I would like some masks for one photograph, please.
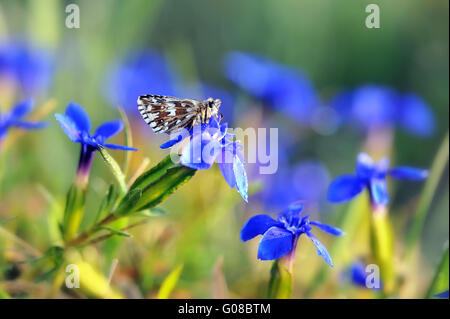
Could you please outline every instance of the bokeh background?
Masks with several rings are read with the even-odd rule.
[[[210,298],[214,297],[265,298],[271,263],[256,260],[258,239],[243,244],[239,238],[240,228],[249,217],[261,213],[276,214],[290,201],[304,199],[312,216],[347,231],[345,240],[319,234],[321,240],[329,249],[336,268],[327,269],[308,239],[301,238],[297,251],[294,298],[376,298],[378,293],[354,285],[348,273],[349,266],[356,260],[369,258],[369,248],[367,208],[349,204],[333,205],[325,201],[328,184],[336,176],[353,171],[356,155],[364,149],[376,158],[391,156],[391,163],[430,168],[449,127],[448,1],[391,1],[313,1],[281,0],[241,1],[177,0],[123,1],[106,0],[92,1],[1,1],[0,5],[0,105],[3,113],[25,97],[34,97],[37,117],[50,123],[47,129],[16,136],[0,154],[0,219],[18,216],[4,225],[0,237],[0,287],[16,297],[48,298],[51,284],[45,281],[37,282],[23,251],[29,248],[42,252],[60,241],[58,223],[62,216],[66,192],[72,183],[78,159],[79,145],[69,142],[54,118],[53,113],[62,113],[69,102],[76,101],[87,110],[95,127],[104,121],[119,118],[118,104],[127,111],[133,130],[133,145],[140,150],[133,154],[129,177],[147,157],[153,166],[168,153],[158,147],[166,138],[153,134],[138,116],[134,102],[139,94],[162,94],[202,99],[211,96],[222,99],[225,120],[235,127],[279,127],[279,169],[275,175],[259,175],[256,165],[247,165],[251,193],[248,205],[225,183],[217,167],[197,173],[192,180],[160,206],[168,213],[130,231],[133,238],[115,238],[80,251],[85,260],[107,277],[113,260],[119,260],[111,282],[124,296],[132,298],[153,298],[167,275],[179,265],[183,265],[181,276],[171,296],[175,298]],[[389,184],[391,197],[390,212],[394,226],[400,286],[399,297],[423,298],[449,236],[448,172],[446,167],[428,210],[420,241],[411,260],[404,263],[402,252],[424,183],[393,182]],[[88,225],[108,186],[114,179],[98,155],[92,170],[84,226]],[[28,80],[20,81],[9,76],[7,55],[13,50],[28,52],[16,60]],[[80,29],[70,29],[65,26],[65,7],[74,2],[80,7]],[[371,2],[380,6],[380,29],[369,29],[365,27],[366,7]],[[414,94],[413,107],[399,101],[410,93]],[[62,289],[58,297],[87,296]],[[359,99],[337,99],[348,91]],[[124,153],[112,151],[113,156],[121,163]],[[123,135],[118,135],[113,142],[123,143]]]

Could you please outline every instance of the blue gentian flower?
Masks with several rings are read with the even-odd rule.
[[[16,39],[16,40],[0,44],[0,79],[4,77],[8,80],[12,80],[14,84],[18,86],[25,96],[32,96],[42,91],[47,89],[50,83],[53,71],[52,60],[48,52],[32,46],[26,41],[22,39]]]
[[[236,84],[254,96],[266,102],[277,110],[282,112],[291,118],[302,124],[308,124],[313,110],[319,103],[319,99],[314,88],[307,78],[299,71],[277,63],[263,57],[257,55],[240,52],[231,52],[226,56],[225,63],[225,71],[228,78]]]
[[[434,297],[439,298],[448,299],[449,297],[449,290],[445,290],[447,291],[444,291],[435,295],[434,296]]]
[[[55,114],[56,119],[57,119],[66,135],[70,138],[72,142],[79,143],[91,146],[95,148],[103,147],[130,151],[135,151],[138,149],[130,147],[107,143],[105,143],[105,140],[119,133],[123,128],[123,123],[119,120],[107,122],[99,126],[93,135],[90,134],[91,126],[89,116],[81,106],[73,102],[72,102],[67,106],[65,114]]]
[[[172,96],[176,96],[175,87],[175,74],[171,68],[163,54],[156,51],[148,50],[147,51],[133,52],[111,67],[109,74],[107,76],[107,82],[105,94],[108,101],[113,105],[119,105],[125,108],[129,112],[134,112],[137,116],[136,101],[137,97],[144,94],[155,94]]]
[[[10,112],[0,113],[0,142],[5,138],[8,132],[9,128],[14,127],[27,130],[40,129],[46,127],[48,123],[42,122],[31,122],[21,119],[32,111],[34,103],[31,99],[29,99],[15,105]]]
[[[216,117],[211,117],[208,123],[196,125],[190,132],[190,141],[183,151],[180,159],[180,163],[185,166],[198,170],[209,169],[217,159],[219,168],[224,178],[231,188],[236,188],[246,202],[248,199],[248,184],[246,172],[244,166],[244,159],[241,151],[243,147],[240,145],[239,141],[235,141],[235,136],[227,132],[228,127],[226,123],[220,125]],[[177,142],[177,139],[171,142]]]
[[[258,258],[262,260],[273,260],[278,259],[288,254],[294,249],[299,238],[302,234],[306,234],[311,240],[317,249],[317,253],[332,267],[334,267],[330,256],[325,246],[312,234],[312,226],[316,227],[323,231],[335,236],[340,236],[344,234],[341,230],[335,227],[321,223],[317,221],[310,221],[308,215],[302,217],[300,216],[303,209],[303,204],[292,204],[289,208],[279,214],[277,220],[272,219],[269,215],[261,214],[250,218],[241,230],[241,240],[246,241],[259,235],[263,235],[259,244],[258,253]]]
[[[355,89],[347,90],[340,92],[334,96],[330,103],[340,116],[340,124],[353,123],[358,127],[365,130],[398,126],[410,133],[417,136],[424,137],[429,136],[434,132],[435,126],[435,121],[434,116],[428,105],[417,95],[410,93],[402,94],[389,87],[369,84]]]
[[[105,143],[106,140],[120,132],[123,128],[123,123],[119,120],[107,122],[99,126],[95,132],[91,136],[91,124],[89,116],[81,106],[73,102],[72,102],[67,106],[65,114],[54,114],[57,120],[61,126],[64,132],[72,142],[81,144],[82,146],[78,170],[79,173],[85,176],[89,173],[95,151],[102,147],[130,151],[136,151],[136,148],[113,144]]]
[[[389,197],[387,189],[386,176],[392,177],[396,179],[421,180],[428,176],[429,171],[406,166],[401,166],[389,169],[389,158],[384,158],[375,164],[368,154],[364,153],[360,153],[357,158],[356,169],[356,175],[342,175],[334,180],[329,187],[328,192],[328,200],[336,203],[348,201],[355,197],[367,187],[373,204],[380,205],[387,205],[389,202]]]

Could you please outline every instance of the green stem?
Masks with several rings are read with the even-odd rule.
[[[274,299],[289,299],[292,297],[292,293],[294,277],[294,269],[296,248],[298,240],[298,236],[294,236],[293,241],[293,246],[291,250],[288,254],[277,260],[273,264],[271,270],[271,276],[269,282],[268,297]]]
[[[119,219],[144,210],[154,207],[159,204],[190,179],[197,171],[183,166],[175,166],[169,157],[167,157],[153,168],[141,175],[131,187],[127,194],[123,198],[118,205],[113,211],[93,226],[73,239],[66,242],[66,247],[75,246],[82,244],[91,238],[96,232],[100,230],[99,226],[105,226]]]
[[[105,148],[99,148],[100,153],[105,162],[111,170],[119,185],[122,194],[124,194],[127,192],[127,188],[125,178],[125,176],[117,162],[114,159],[106,150]]]
[[[448,162],[449,154],[449,135],[448,132],[443,141],[433,162],[429,177],[428,177],[419,201],[415,215],[413,218],[413,223],[407,236],[406,245],[404,254],[406,259],[409,259],[413,250],[419,242],[430,205],[435,194]]]
[[[82,144],[81,149],[80,158],[78,167],[74,182],[69,191],[66,198],[66,202],[63,225],[63,237],[65,242],[72,240],[76,235],[84,215],[85,201],[91,166],[92,166],[93,159],[96,149],[88,145]]]

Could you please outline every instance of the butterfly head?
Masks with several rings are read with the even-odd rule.
[[[219,99],[208,98],[205,102],[204,100],[204,104],[207,108],[207,112],[209,116],[208,118],[211,116],[217,117],[220,113],[219,114],[219,109],[221,105],[221,100]]]

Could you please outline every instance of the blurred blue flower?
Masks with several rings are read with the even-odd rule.
[[[434,116],[428,105],[418,96],[414,94],[401,94],[388,87],[376,85],[366,85],[351,90],[347,90],[340,92],[333,97],[330,103],[340,116],[340,125],[352,122],[361,129],[366,130],[377,128],[389,127],[397,125],[413,135],[425,137],[430,135],[434,132],[435,126],[435,121]]]
[[[22,91],[25,96],[31,96],[47,89],[50,84],[53,71],[52,60],[48,52],[34,47],[29,43],[21,38],[10,42],[0,44],[0,78],[5,78],[14,82]]]
[[[42,122],[31,122],[23,120],[22,118],[31,112],[34,106],[34,102],[30,99],[24,101],[17,104],[13,107],[11,111],[2,114],[0,110],[0,141],[2,141],[6,136],[8,132],[9,128],[14,127],[27,130],[40,129],[46,127],[48,123]]]
[[[422,98],[414,94],[404,94],[398,97],[399,109],[396,122],[407,131],[412,134],[418,136],[431,136],[435,129],[435,120],[434,115],[427,104],[426,104]]]
[[[356,169],[355,168],[356,175],[343,175],[333,180],[328,189],[328,200],[336,203],[348,201],[359,194],[367,187],[373,204],[380,205],[387,205],[389,202],[389,197],[387,189],[386,175],[397,179],[422,180],[428,176],[429,171],[406,166],[400,166],[395,168],[389,169],[389,158],[384,158],[375,164],[367,153],[360,153],[357,158]]]
[[[281,166],[275,174],[264,175],[264,181],[265,187],[261,194],[264,204],[265,209],[270,210],[285,207],[287,203],[293,202],[299,198],[308,202],[314,203],[318,203],[325,198],[330,178],[327,168],[320,162],[316,160],[306,160],[292,166]]]
[[[301,124],[309,124],[310,117],[313,113],[313,109],[319,104],[319,99],[314,88],[307,78],[299,71],[277,63],[257,55],[241,52],[230,52],[225,59],[225,73],[230,80],[254,96],[263,100],[275,108]]]
[[[367,265],[362,261],[358,260],[358,261],[353,262],[350,266],[348,270],[351,283],[357,286],[364,288],[368,288],[367,281],[367,277],[369,274],[366,270]],[[374,288],[372,289],[381,289],[381,284],[380,282],[380,287]]]
[[[352,263],[349,269],[350,271],[351,281],[354,285],[362,287],[366,287],[366,279],[367,275],[365,270],[366,266],[363,262],[358,261],[353,263]]]
[[[434,297],[439,298],[448,299],[449,297],[449,290],[445,290],[447,291],[444,291],[435,295],[434,296]]]
[[[180,160],[181,164],[194,169],[201,170],[210,168],[217,159],[219,168],[224,178],[231,188],[236,188],[246,202],[248,199],[248,184],[246,172],[244,166],[244,159],[241,151],[243,147],[239,143],[239,141],[235,141],[235,136],[227,132],[228,127],[226,123],[220,125],[215,117],[211,117],[208,123],[194,126],[190,133],[190,141],[183,151]],[[175,143],[184,138],[179,134],[179,139],[171,140]],[[171,143],[170,141],[164,144]]]
[[[291,252],[296,246],[298,239],[302,234],[306,234],[310,238],[317,249],[317,252],[332,268],[333,266],[331,258],[327,250],[317,238],[311,232],[313,226],[318,228],[323,231],[335,236],[340,236],[344,234],[340,229],[315,221],[309,221],[309,215],[301,217],[300,216],[304,206],[300,204],[292,204],[284,211],[279,214],[277,220],[272,219],[269,215],[261,214],[250,218],[241,230],[241,241],[247,241],[259,235],[263,235],[259,244],[258,253],[258,258],[262,260],[272,260],[280,258]]]
[[[139,95],[152,94],[175,96],[175,75],[163,54],[156,51],[148,50],[149,51],[133,52],[111,67],[106,79],[106,87],[105,94],[108,101],[115,106],[119,105],[125,108],[129,112],[134,112],[137,116],[136,101]]]

